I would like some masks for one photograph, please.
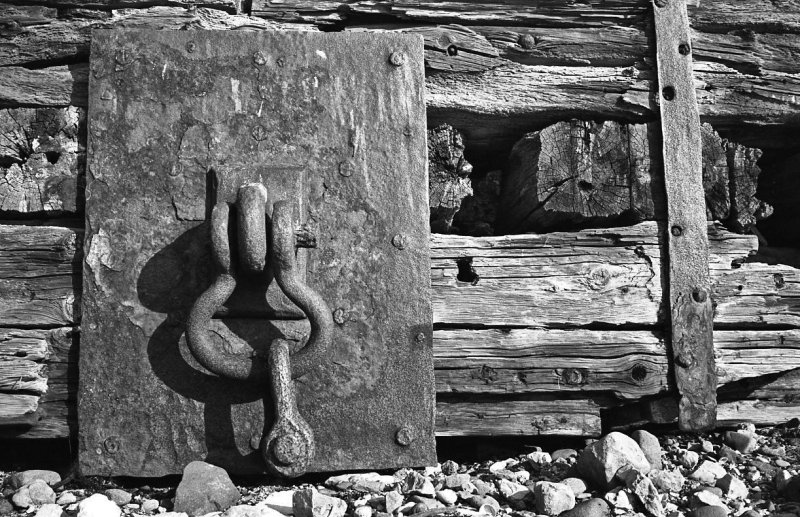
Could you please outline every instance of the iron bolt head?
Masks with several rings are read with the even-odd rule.
[[[676,237],[681,236],[683,232],[683,229],[678,225],[673,225],[671,229],[671,234]]]
[[[280,57],[276,59],[276,63],[278,67],[284,67],[285,63],[285,59],[281,57]]]
[[[340,175],[344,177],[348,177],[352,176],[352,175],[355,170],[355,165],[352,160],[348,159],[349,160],[343,160],[339,165],[339,171]]]
[[[406,424],[399,428],[396,433],[395,438],[396,442],[400,445],[405,447],[411,444],[414,440],[416,436],[413,428]]]
[[[118,438],[114,436],[104,439],[103,446],[106,451],[111,454],[114,454],[119,451],[120,445]]]
[[[654,0],[655,5],[660,8],[661,8],[665,7],[668,3],[668,0]]]
[[[256,51],[253,56],[253,60],[255,64],[260,66],[265,64],[267,60],[267,58],[266,54],[262,51]]]
[[[692,297],[696,303],[704,303],[707,299],[707,294],[705,290],[701,288],[697,288],[693,290],[692,295]]]
[[[405,55],[401,52],[392,52],[389,57],[389,61],[391,65],[398,67],[403,65],[405,61]]]
[[[172,177],[175,177],[181,175],[183,171],[183,164],[179,162],[178,162],[170,169],[168,174]]]
[[[689,368],[694,365],[694,360],[689,354],[683,353],[679,353],[675,358],[675,363],[684,368]]]
[[[186,45],[186,48],[187,52],[191,53],[195,51],[196,49],[196,43],[192,42],[188,42]]]
[[[684,55],[684,56],[689,55],[691,51],[691,46],[687,43],[680,43],[678,47],[679,54]]]
[[[415,336],[415,340],[418,344],[422,344],[426,339],[426,337],[425,333],[421,332],[420,332]]]
[[[404,249],[406,245],[406,241],[405,236],[401,234],[398,234],[393,237],[391,242],[393,246],[400,250]]]
[[[334,310],[333,315],[334,322],[339,325],[343,325],[345,322],[345,312],[343,308],[338,308]]]

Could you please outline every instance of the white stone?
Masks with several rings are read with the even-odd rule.
[[[716,462],[708,460],[706,460],[690,474],[689,478],[711,485],[715,485],[717,481],[727,474],[723,466]]]
[[[343,517],[347,509],[347,503],[341,499],[320,494],[314,487],[296,491],[293,497],[293,515],[296,517]]]
[[[61,506],[57,504],[53,503],[49,503],[41,506],[36,513],[34,517],[65,517],[66,515]]]
[[[395,476],[381,475],[375,472],[346,474],[331,477],[326,480],[324,484],[326,487],[333,488],[340,490],[354,490],[364,492],[382,492],[388,487],[396,485],[400,482]]]
[[[353,512],[353,517],[372,517],[373,513],[373,509],[369,506],[358,506]]]
[[[551,455],[546,452],[536,451],[531,453],[526,456],[529,462],[534,465],[538,466],[551,463],[552,461]]]
[[[236,505],[229,508],[223,513],[222,512],[221,517],[281,517],[284,515],[269,507],[265,506]]]
[[[458,497],[455,491],[448,489],[444,489],[436,492],[436,497],[439,501],[448,506],[453,505],[457,502]]]
[[[544,481],[540,481],[535,484],[533,489],[535,500],[535,507],[537,512],[551,516],[556,516],[575,507],[575,496],[571,488],[563,484]]]
[[[519,470],[521,471],[514,472],[516,479],[517,483],[523,484],[527,483],[530,479],[530,474],[531,473],[526,470]]]
[[[581,478],[573,477],[568,477],[559,482],[567,486],[572,490],[576,497],[581,494],[587,491],[587,486],[585,482]]]
[[[102,494],[95,494],[80,502],[78,506],[78,512],[77,517],[119,517],[121,514],[121,509],[112,501]]]
[[[683,450],[679,452],[679,461],[681,465],[687,469],[692,469],[696,467],[699,461],[699,454],[696,452],[687,450]]]
[[[56,503],[60,505],[65,506],[77,502],[77,498],[75,494],[69,491],[65,491],[58,496]]]
[[[638,444],[631,437],[619,432],[612,432],[584,449],[577,461],[577,468],[582,477],[600,487],[607,488],[612,485],[617,472],[626,467],[634,469],[643,474],[647,474],[651,470],[651,466]]]
[[[293,500],[294,490],[283,490],[270,493],[259,505],[264,505],[284,515],[291,516],[293,515]]]
[[[141,503],[141,508],[143,512],[150,513],[156,511],[160,505],[158,500],[151,499],[144,499]]]

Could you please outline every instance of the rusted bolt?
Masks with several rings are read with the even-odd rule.
[[[170,177],[175,177],[181,175],[183,172],[183,164],[179,162],[178,162],[170,169],[168,173]]]
[[[260,141],[264,141],[267,137],[267,131],[265,127],[258,125],[253,128],[252,132],[252,136],[255,140]]]
[[[457,56],[458,54],[458,48],[454,45],[449,45],[446,50],[448,56]]]
[[[298,436],[292,433],[280,436],[273,442],[272,451],[273,457],[280,463],[286,465],[291,465],[297,462],[303,458],[305,449],[305,444]]]
[[[191,53],[195,51],[196,49],[196,44],[193,42],[189,42],[186,44],[186,48],[187,52]]]
[[[251,438],[250,441],[250,445],[251,449],[255,451],[260,449],[261,437],[262,436],[258,434],[254,434]]]
[[[528,34],[523,34],[518,40],[518,44],[523,48],[529,50],[535,48],[537,43],[534,35]]]
[[[691,51],[691,46],[687,43],[683,43],[679,44],[678,49],[679,54],[684,55],[684,56],[689,55]]]
[[[405,424],[396,431],[395,439],[398,444],[402,446],[408,446],[413,442],[415,438],[415,434],[413,428],[409,425]]]
[[[421,344],[426,341],[426,337],[425,333],[421,332],[419,332],[415,337],[415,339],[416,343]]]
[[[410,125],[406,125],[403,131],[403,135],[407,137],[411,137],[413,134],[413,129]]]
[[[662,8],[666,6],[668,2],[668,0],[654,0],[655,5],[660,8]]]
[[[120,448],[119,440],[116,436],[112,436],[105,439],[103,443],[103,447],[109,454],[114,454],[118,452]]]
[[[334,310],[333,315],[334,322],[339,325],[343,325],[345,322],[345,312],[343,308],[338,308]]]
[[[344,177],[348,177],[352,176],[352,175],[355,170],[355,165],[352,160],[348,159],[349,160],[344,160],[339,163],[339,171],[340,175]]]
[[[671,229],[671,234],[676,237],[681,236],[683,232],[683,231],[682,227],[678,225],[674,225]]]
[[[391,65],[399,67],[404,64],[405,60],[405,55],[401,52],[392,52],[389,57],[389,61]]]
[[[406,240],[405,236],[401,234],[398,234],[393,237],[391,242],[393,246],[400,250],[404,249],[406,245]]]
[[[285,59],[283,57],[279,57],[278,59],[277,57],[276,63],[278,67],[284,67],[285,63]]]
[[[267,60],[267,58],[266,54],[262,51],[256,51],[253,56],[253,60],[255,64],[260,66],[265,64]]]
[[[696,303],[704,303],[707,299],[707,294],[705,290],[701,288],[697,288],[693,290],[692,295],[692,297]]]
[[[108,89],[101,94],[100,98],[107,101],[113,99],[113,94]]]
[[[662,95],[664,99],[668,101],[672,101],[675,97],[675,89],[671,86],[667,86],[662,89]]]
[[[688,354],[684,353],[679,353],[675,358],[675,363],[684,368],[689,368],[693,366],[694,362],[693,358]]]

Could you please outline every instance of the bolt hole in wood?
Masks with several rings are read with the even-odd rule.
[[[459,52],[458,53],[458,49],[455,45],[451,45],[447,47],[447,54],[450,56],[457,56]]]
[[[53,165],[57,164],[62,154],[56,151],[55,151],[44,152],[47,162]]]
[[[473,261],[472,257],[463,257],[456,260],[456,264],[458,268],[458,272],[456,278],[459,282],[469,283],[471,285],[475,285],[480,281],[480,276],[477,274],[472,265]]]
[[[662,89],[662,95],[665,100],[670,101],[674,100],[675,96],[675,89],[671,86],[667,86]]]
[[[679,54],[684,55],[684,56],[689,55],[691,51],[691,46],[687,43],[683,43],[679,44],[678,49]]]
[[[631,372],[631,377],[635,382],[639,383],[643,382],[646,378],[648,374],[647,368],[640,364],[636,364],[638,365],[634,366]]]

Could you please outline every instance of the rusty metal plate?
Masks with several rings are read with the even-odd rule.
[[[208,218],[215,198],[232,201],[239,185],[258,180],[266,186],[271,201],[293,200],[302,206],[301,218],[316,236],[317,248],[297,251],[307,284],[322,295],[334,318],[331,350],[325,361],[294,381],[300,412],[312,427],[317,447],[309,471],[421,466],[435,462],[427,187],[422,37],[409,35],[117,30],[93,32],[91,55],[86,223],[79,403],[80,467],[85,475],[161,476],[180,472],[186,463],[201,458],[239,474],[265,472],[257,444],[268,430],[274,407],[266,383],[225,379],[204,370],[188,350],[185,335],[187,315],[193,303],[213,280]],[[237,290],[214,321],[214,339],[229,353],[261,357],[275,337],[297,340],[301,347],[309,328],[302,312],[285,297],[269,272],[238,279]]]

